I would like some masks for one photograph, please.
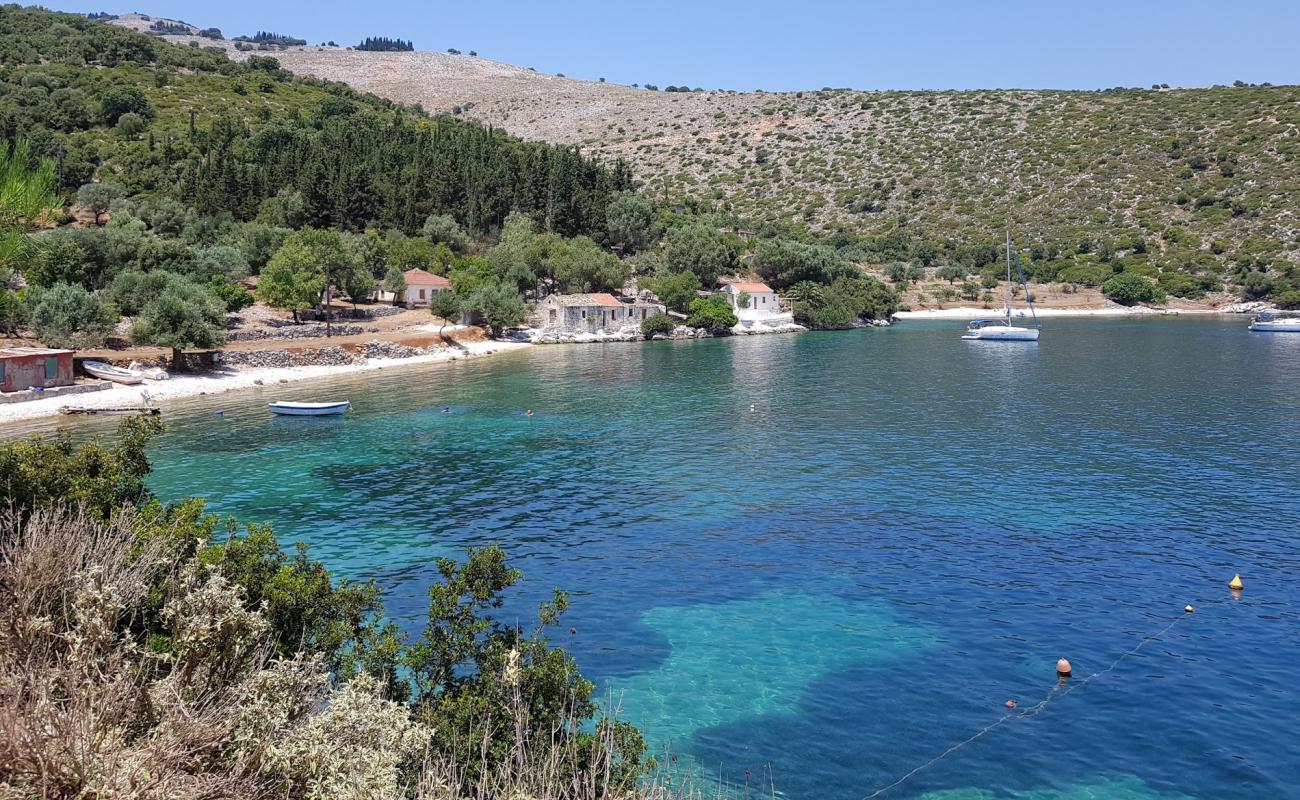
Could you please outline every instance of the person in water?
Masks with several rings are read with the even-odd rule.
[[[526,410],[525,415],[527,417],[531,417],[535,414],[531,408]]]
[[[450,414],[451,410],[449,406],[444,408],[442,411],[443,414]]]

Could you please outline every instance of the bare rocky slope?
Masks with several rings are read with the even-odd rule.
[[[1300,90],[1295,87],[1235,87],[1087,92],[996,90],[968,92],[875,92],[828,90],[791,93],[663,92],[563,78],[471,56],[424,52],[362,52],[345,48],[306,46],[263,50],[294,72],[340,81],[381,96],[490,123],[522,137],[580,146],[586,151],[627,159],[652,191],[669,198],[694,197],[761,221],[794,220],[820,226],[879,233],[903,227],[920,234],[984,240],[1009,223],[1024,237],[1084,248],[1107,240],[1120,250],[1140,239],[1161,252],[1254,253],[1300,261],[1296,208],[1300,197]],[[168,35],[174,41],[223,46],[236,58],[248,57],[230,41]],[[126,14],[116,22],[142,30],[152,22]]]

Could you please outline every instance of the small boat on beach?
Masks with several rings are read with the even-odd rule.
[[[134,361],[126,369],[104,362],[89,360],[80,363],[86,373],[95,377],[126,385],[137,385],[146,380],[167,380],[170,376],[166,371],[160,368],[142,365]]]
[[[84,371],[89,375],[116,383],[127,385],[137,385],[143,383],[145,377],[139,373],[104,362],[96,361],[82,361],[81,365]]]
[[[1012,252],[1012,243],[1009,230],[1006,239],[1007,265],[1007,292],[1003,317],[972,320],[961,338],[965,340],[998,341],[1038,341],[1040,334],[1040,327],[1033,306],[1033,301],[1021,270],[1018,256],[1016,256],[1016,265],[1020,282],[1024,290],[1029,312],[1033,318],[1033,327],[1012,326],[1012,278],[1011,274]]]
[[[1300,333],[1300,312],[1263,312],[1255,316],[1249,326],[1249,331],[1260,332],[1283,332]]]
[[[268,409],[277,415],[296,416],[318,416],[339,415],[345,413],[350,407],[350,401],[313,403],[305,402],[278,401],[280,402],[268,403]]]

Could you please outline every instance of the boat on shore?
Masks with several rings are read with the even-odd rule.
[[[350,401],[313,403],[305,402],[280,401],[267,404],[267,408],[274,414],[289,416],[327,416],[344,414],[350,407]]]
[[[124,368],[105,362],[88,360],[81,362],[82,369],[88,374],[94,377],[125,385],[137,385],[142,383],[146,380],[165,380],[169,378],[168,373],[160,368],[146,366],[133,361],[129,367]]]
[[[1263,312],[1254,317],[1249,326],[1249,331],[1260,332],[1281,332],[1300,333],[1300,312]]]
[[[1040,334],[1040,326],[1017,254],[1015,261],[1020,283],[1023,288],[1030,313],[1033,319],[1033,327],[1028,327],[1012,325],[1012,277],[1011,273],[1012,255],[1012,242],[1009,230],[1006,237],[1007,269],[1007,291],[1003,317],[972,320],[961,338],[965,340],[996,341],[1038,341]]]
[[[137,385],[143,383],[145,377],[139,373],[104,362],[96,361],[82,361],[81,365],[83,370],[88,374],[101,379],[125,385]]]

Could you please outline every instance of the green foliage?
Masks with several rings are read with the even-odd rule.
[[[697,298],[697,292],[701,287],[699,279],[694,272],[661,272],[648,282],[648,287],[667,308],[684,313],[688,311],[692,302]]]
[[[195,279],[201,281],[208,281],[214,278],[223,278],[229,281],[238,281],[248,276],[250,268],[247,258],[241,249],[231,244],[218,244],[193,251],[193,259],[192,274]]]
[[[697,298],[690,302],[690,313],[684,324],[690,327],[704,329],[716,335],[728,332],[738,323],[738,319],[729,302],[723,297],[718,294],[707,298]]]
[[[81,286],[76,284],[59,283],[29,294],[30,312],[30,324],[37,337],[45,344],[52,347],[83,348],[98,346],[111,331],[118,318],[115,308]]]
[[[436,291],[431,296],[429,306],[432,315],[440,319],[439,335],[443,330],[448,322],[456,322],[460,314],[462,302],[460,297],[456,296],[454,292],[442,291]]]
[[[182,350],[191,348],[214,349],[225,343],[225,303],[204,287],[183,278],[175,278],[167,283],[161,294],[145,303],[131,328],[131,338],[134,343],[170,347],[173,352],[173,367],[178,370],[183,367]]]
[[[253,304],[255,300],[254,295],[242,286],[233,282],[221,275],[213,275],[205,286],[222,303],[227,312],[236,312]]]
[[[1141,302],[1162,302],[1165,298],[1164,293],[1155,285],[1143,277],[1129,273],[1121,273],[1110,278],[1101,287],[1104,295],[1113,301],[1125,305],[1131,305]]]
[[[703,225],[693,224],[673,228],[667,232],[664,256],[671,271],[689,271],[695,274],[704,286],[715,286],[720,276],[736,268],[738,261],[737,253],[732,244],[724,235]]]
[[[326,286],[326,272],[333,277],[341,276],[351,267],[354,256],[344,245],[343,239],[337,231],[305,228],[290,235],[262,271],[257,289],[257,297],[273,307],[292,310],[296,313],[300,309],[314,307],[320,300]]]
[[[794,301],[794,315],[801,324],[820,329],[840,329],[853,327],[865,320],[886,319],[898,310],[898,297],[890,288],[875,278],[858,272],[842,275],[825,288],[810,282],[799,283],[790,291]]]
[[[632,192],[623,192],[616,195],[610,200],[606,214],[606,230],[610,243],[621,247],[624,254],[628,255],[648,248],[658,240],[662,232],[657,220],[653,203],[642,195]]]
[[[366,37],[360,44],[356,45],[354,49],[361,51],[390,52],[408,52],[413,50],[413,44],[410,40],[395,39],[384,37]]]
[[[56,166],[53,159],[35,159],[29,142],[25,138],[0,144],[0,231],[8,229],[31,229],[35,227],[59,207],[59,200],[53,189]]]
[[[1278,308],[1291,310],[1296,309],[1300,309],[1300,290],[1281,292],[1274,297],[1274,303]]]
[[[421,235],[435,244],[441,243],[451,248],[455,253],[465,253],[471,244],[468,236],[456,220],[447,214],[433,214],[426,218],[421,228]]]
[[[425,239],[410,237],[401,237],[389,243],[386,258],[389,265],[404,270],[417,268],[441,275],[445,274],[453,259],[452,250],[444,243],[435,244]]]
[[[174,273],[163,270],[156,270],[148,273],[138,270],[127,270],[116,275],[112,282],[105,291],[105,295],[117,308],[125,316],[137,316],[149,301],[161,295],[166,287],[174,280],[180,277]]]
[[[675,329],[678,323],[674,319],[666,314],[656,314],[646,318],[641,323],[641,331],[644,336],[649,338],[656,334],[670,335]]]
[[[626,264],[588,238],[579,236],[573,239],[556,241],[548,252],[545,263],[547,270],[564,292],[595,292],[620,290],[629,276],[629,270]]]
[[[163,428],[156,417],[137,417],[122,420],[112,443],[108,444],[98,437],[76,444],[66,430],[52,437],[37,437],[0,443],[0,485],[13,512],[23,516],[38,508],[51,508],[59,503],[83,507],[95,518],[104,519],[128,504],[141,504],[149,495],[144,480],[150,470],[144,449]]]
[[[112,183],[86,183],[77,190],[77,202],[94,213],[96,224],[100,224],[103,213],[107,211],[114,200],[124,197],[126,193],[122,186]]]
[[[154,110],[141,89],[133,85],[118,85],[105,90],[100,98],[100,117],[105,124],[111,126],[117,124],[124,115],[129,114],[136,115],[138,119],[145,120],[155,117]]]
[[[780,289],[805,281],[825,284],[834,280],[837,276],[853,272],[854,268],[831,248],[782,239],[761,242],[755,253],[752,265],[754,270],[774,288]]]
[[[523,324],[526,312],[526,307],[523,299],[513,288],[498,284],[486,284],[474,289],[468,294],[462,297],[463,308],[470,313],[479,317],[491,336],[501,336],[506,329]]]
[[[390,266],[385,273],[382,284],[385,291],[393,294],[395,302],[401,300],[407,288],[407,285],[404,277],[403,270],[395,266]]]

